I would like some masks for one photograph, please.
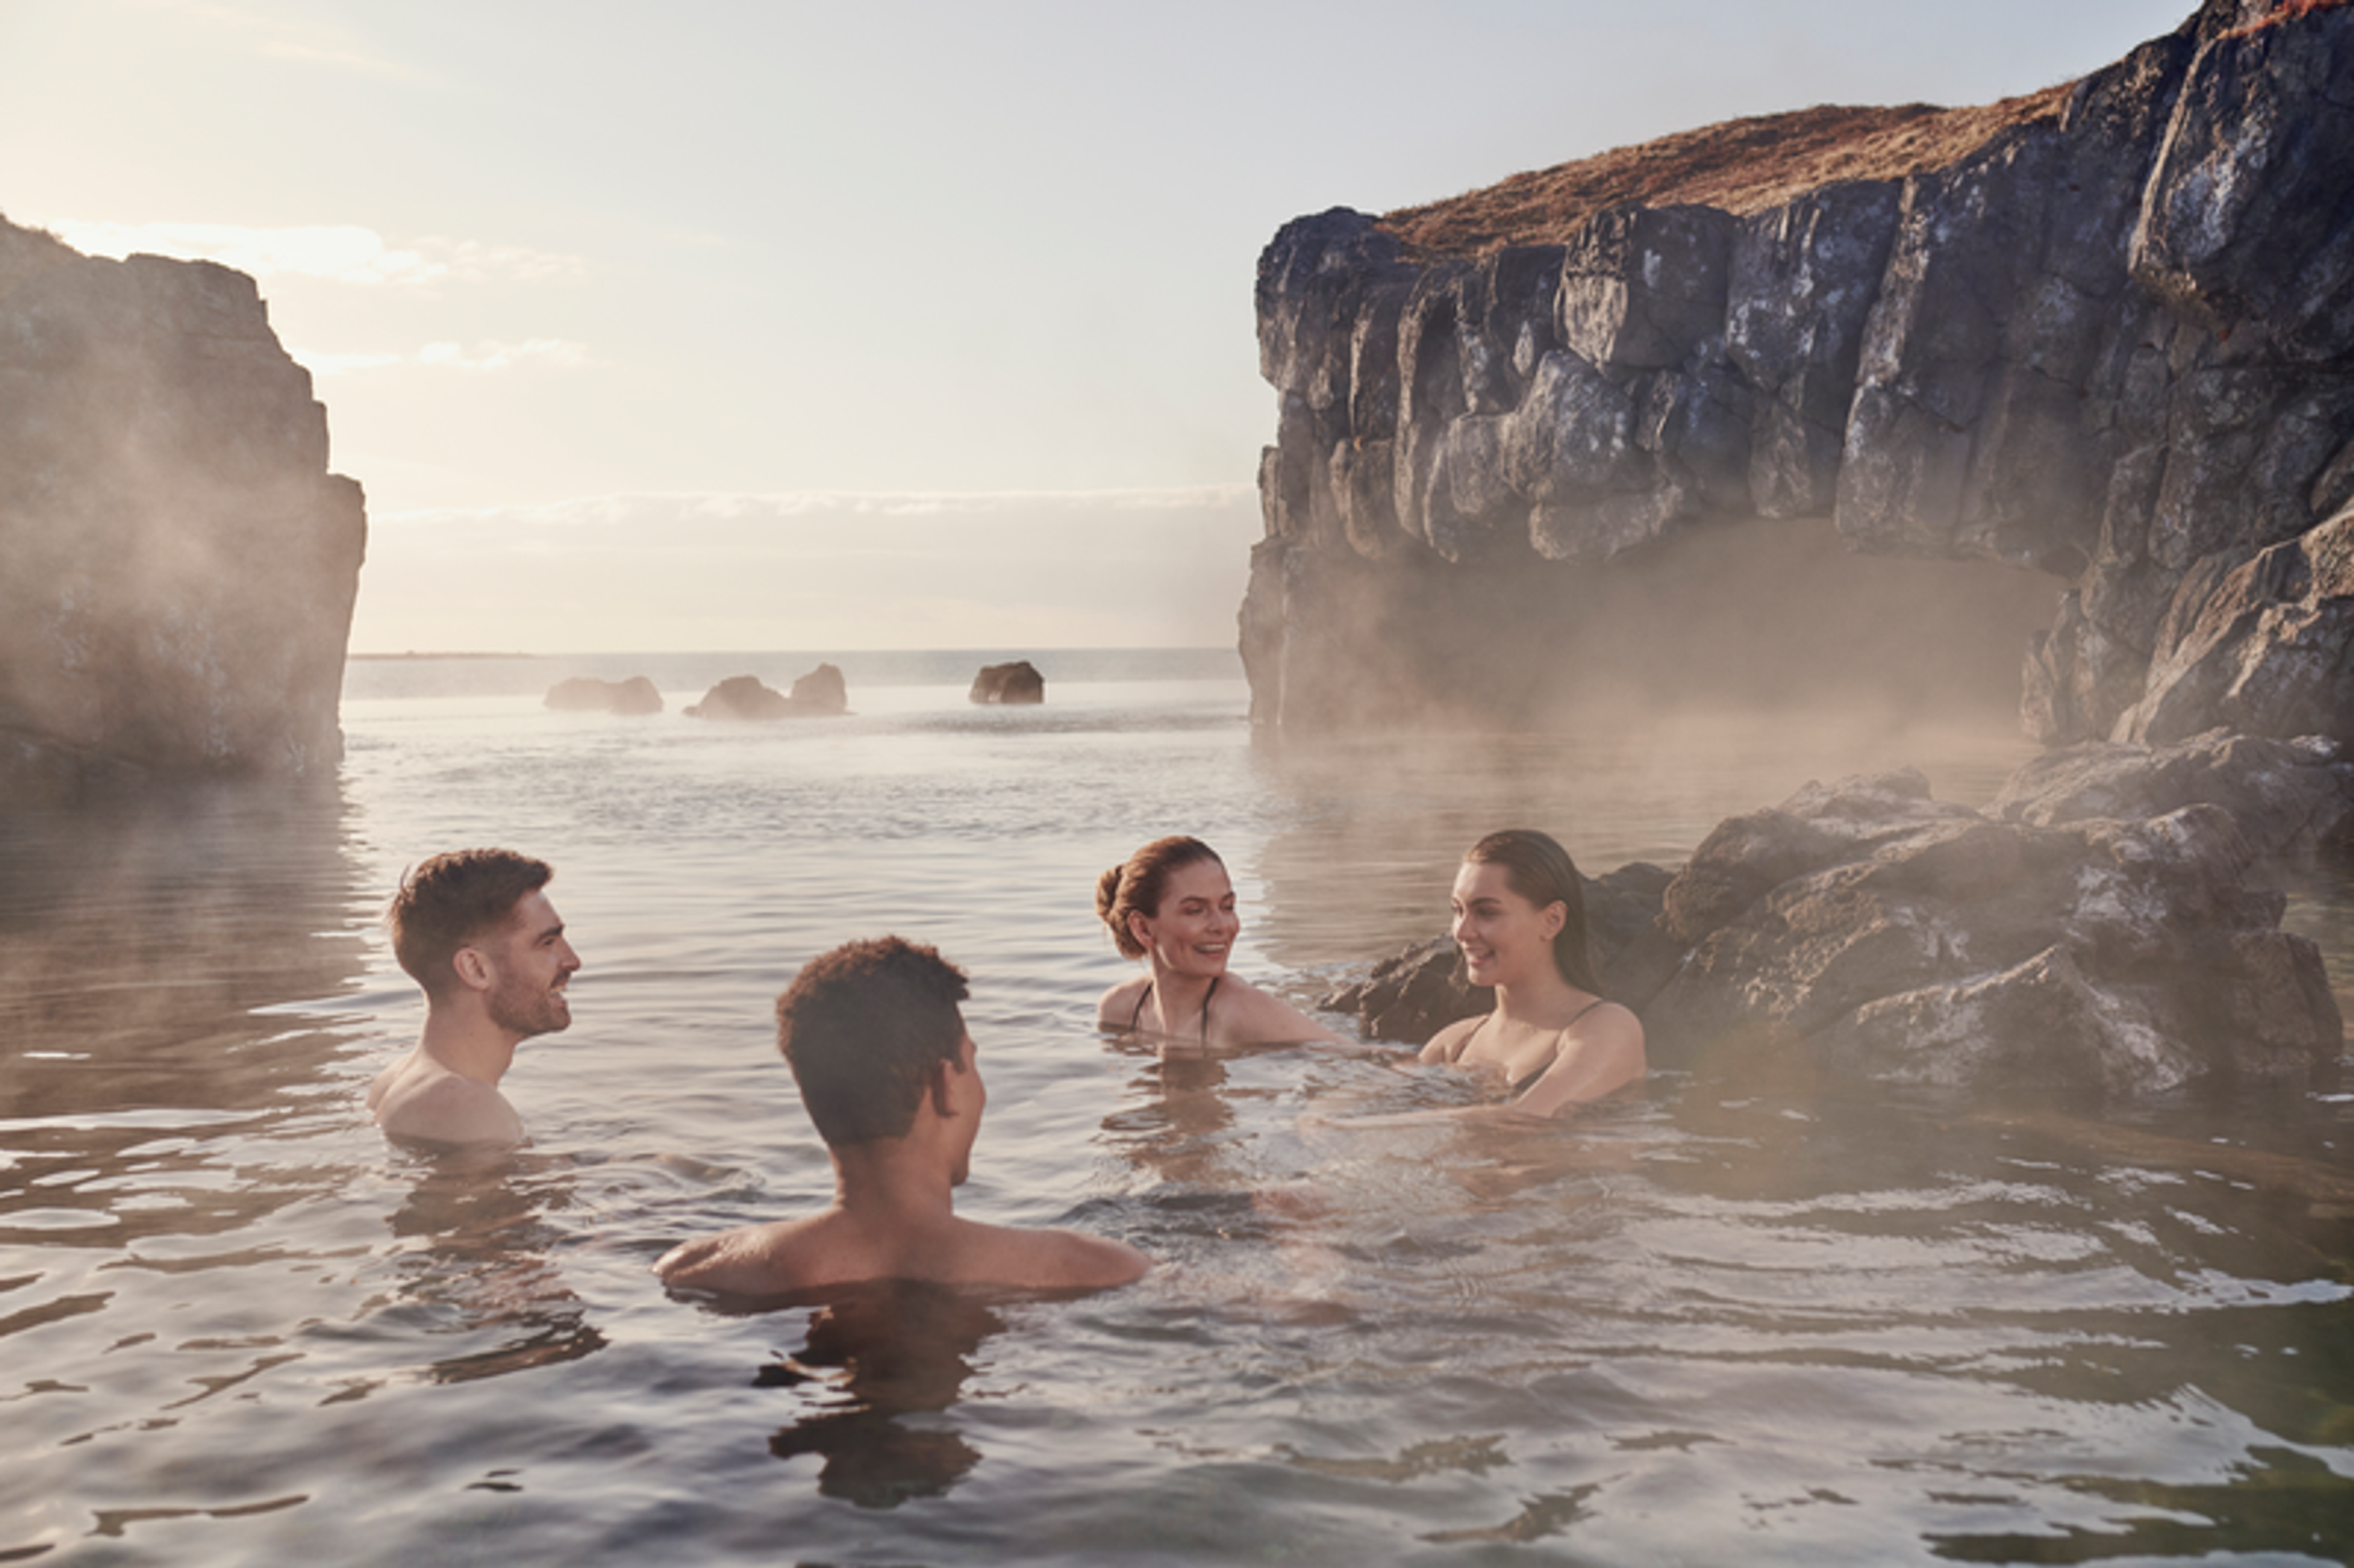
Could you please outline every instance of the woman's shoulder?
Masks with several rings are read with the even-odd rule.
[[[1639,1017],[1626,1005],[1606,999],[1598,998],[1563,1030],[1564,1037],[1582,1041],[1591,1040],[1610,1043],[1630,1042],[1638,1047],[1644,1043],[1645,1033]]]
[[[1149,976],[1136,976],[1108,988],[1098,1000],[1098,1024],[1126,1027],[1129,1024],[1150,983]]]

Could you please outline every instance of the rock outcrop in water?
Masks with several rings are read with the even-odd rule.
[[[639,675],[617,683],[592,677],[572,677],[557,683],[545,696],[544,705],[551,710],[604,712],[626,715],[642,715],[662,713],[664,704],[658,689],[649,677]]]
[[[2354,6],[2312,0],[2211,0],[2179,29],[2073,86],[1982,111],[1817,111],[1715,128],[1379,220],[1341,208],[1287,225],[1261,256],[1257,296],[1262,371],[1281,395],[1278,437],[1260,466],[1266,524],[1242,612],[1242,647],[1260,723],[1299,726],[1373,722],[1418,697],[1494,719],[1596,683],[1592,660],[1573,643],[1586,608],[1634,564],[1776,518],[1829,518],[1851,549],[2040,573],[2065,596],[2025,660],[2022,717],[2043,741],[2179,739],[2221,726],[2282,737],[2354,730]],[[1662,648],[1729,629],[1734,665],[1785,634],[1783,590],[1760,594],[1731,629],[1669,618],[1651,632]]]
[[[2257,860],[2345,855],[2354,823],[2354,768],[2325,737],[2277,742],[2218,733],[2170,747],[2094,744],[2036,759],[2013,777],[1986,814],[1933,800],[1925,779],[1910,771],[1808,787],[1777,807],[1726,820],[1672,876],[1654,866],[1628,866],[1587,885],[1593,946],[1615,995],[1644,1018],[1657,1064],[1675,1066],[1773,1038],[1801,1041],[1827,1071],[1855,1079],[1984,1088],[2044,1085],[2128,1099],[2203,1081],[2303,1080],[2331,1069],[2344,1043],[2343,1019],[2316,945],[2279,928],[2285,898],[2249,879]],[[1492,1002],[1462,984],[1450,942],[1413,948],[1325,1002],[1357,1016],[1368,1035],[1416,1042]]]
[[[809,673],[796,679],[790,694],[779,693],[751,675],[729,677],[714,685],[701,701],[685,708],[686,716],[719,720],[763,720],[792,717],[837,716],[848,713],[846,684],[840,668],[823,662]]]
[[[1034,705],[1044,702],[1044,680],[1043,674],[1027,660],[981,667],[976,675],[969,693],[969,701],[981,705]]]
[[[0,222],[0,778],[7,796],[73,792],[100,779],[193,774],[312,774],[331,771],[342,753],[337,705],[366,530],[360,486],[328,471],[327,422],[308,375],[279,344],[252,278],[218,266],[139,256],[118,261],[84,257],[47,235]]]

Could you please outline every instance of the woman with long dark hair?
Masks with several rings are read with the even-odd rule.
[[[1453,885],[1453,933],[1472,984],[1494,988],[1496,1004],[1489,1014],[1451,1023],[1424,1047],[1420,1060],[1492,1073],[1510,1087],[1511,1110],[1543,1117],[1640,1083],[1647,1072],[1643,1027],[1632,1012],[1604,998],[1588,951],[1582,881],[1568,853],[1551,836],[1517,828],[1490,834],[1468,851]]]

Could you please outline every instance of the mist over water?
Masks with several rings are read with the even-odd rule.
[[[1522,552],[1446,566],[1434,558],[1375,567],[1331,551],[1292,572],[1259,567],[1243,619],[1258,716],[1294,733],[1410,729],[1586,734],[1626,728],[1646,736],[1663,721],[1690,727],[1774,713],[1819,732],[1827,724],[1866,734],[1925,728],[1984,731],[1999,748],[2019,734],[2022,667],[2033,639],[2052,627],[2065,584],[2041,571],[1985,562],[1859,555],[1826,517],[1699,523],[1611,561],[1607,570]]]
[[[1096,994],[1128,973],[1092,916],[1093,877],[1150,836],[1194,832],[1226,856],[1246,921],[1235,969],[1310,1006],[1330,980],[1441,928],[1454,860],[1479,832],[1517,822],[1556,832],[1592,874],[1635,858],[1674,863],[1723,816],[1773,803],[1809,779],[1912,762],[1946,799],[1981,803],[2027,748],[2001,731],[1744,711],[1555,732],[1318,740],[1254,738],[1231,654],[1033,654],[1049,681],[1043,708],[971,707],[971,654],[844,656],[853,716],[714,726],[678,712],[725,674],[786,685],[822,653],[355,663],[341,785],[311,798],[209,790],[159,804],[15,820],[0,837],[0,1561],[1144,1562],[1776,1561],[2341,1561],[2354,1552],[2354,1160],[2345,1097],[2302,1093],[2139,1107],[2098,1125],[1827,1084],[1788,1057],[1719,1060],[1658,1079],[1647,1102],[1532,1133],[1348,1127],[1350,1116],[1477,1100],[1480,1085],[1405,1065],[1389,1044],[1168,1062],[1093,1027]],[[891,930],[935,943],[974,974],[968,1015],[991,1096],[963,1212],[1117,1234],[1160,1260],[1142,1285],[1068,1303],[882,1289],[752,1314],[665,1297],[644,1267],[679,1238],[822,1202],[831,1176],[772,1045],[770,1001],[801,960],[842,939]],[[550,858],[553,898],[582,955],[570,1032],[525,1043],[505,1084],[535,1140],[512,1156],[438,1160],[387,1148],[360,1108],[367,1078],[416,1035],[421,1006],[373,923],[401,867],[438,849],[488,842]],[[565,675],[647,673],[669,707],[648,719],[546,712],[539,694]],[[2346,985],[2354,938],[2345,886],[2316,885],[2295,906]]]

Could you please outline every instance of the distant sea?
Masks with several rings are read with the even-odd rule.
[[[1716,821],[1839,774],[1914,763],[1945,799],[1981,804],[2028,748],[2013,736],[1858,728],[1833,715],[1695,714],[1574,733],[1313,737],[1255,735],[1231,650],[1002,650],[377,659],[348,667],[344,768],[323,792],[208,788],[150,802],[0,821],[0,1563],[1237,1563],[2152,1562],[2316,1563],[2354,1561],[2354,1096],[2306,1089],[2122,1108],[2099,1123],[1821,1081],[1800,1061],[1734,1055],[1656,1077],[1647,1101],[1541,1130],[1350,1125],[1354,1116],[1476,1103],[1493,1087],[1412,1063],[1412,1042],[1363,1041],[1170,1060],[1095,1026],[1095,997],[1129,973],[1092,912],[1094,877],[1150,837],[1190,832],[1226,857],[1246,922],[1235,969],[1306,1005],[1402,943],[1437,934],[1462,847],[1496,826],[1545,827],[1591,871],[1682,857]],[[990,1097],[964,1212],[1120,1235],[1158,1260],[1141,1285],[1074,1301],[881,1288],[755,1312],[664,1294],[646,1266],[678,1239],[822,1203],[831,1173],[773,1046],[772,999],[802,961],[842,939],[893,930],[936,945],[972,974],[968,1016]],[[361,1108],[366,1083],[417,1035],[421,1006],[376,923],[401,869],[435,850],[489,842],[542,854],[579,953],[571,1030],[525,1044],[506,1084],[533,1142],[488,1160],[389,1149]],[[717,725],[682,713],[718,679],[751,673],[781,689],[822,661],[844,671],[848,717]],[[574,674],[652,677],[667,710],[643,718],[546,710],[545,691]],[[2321,938],[2347,994],[2354,900],[2326,881],[2296,888],[2290,919]],[[1026,656],[1046,677],[1043,706],[975,707],[965,692],[979,666]]]
[[[1141,648],[1132,649],[855,651],[535,654],[489,652],[376,653],[355,656],[347,663],[344,694],[349,700],[457,695],[541,695],[557,682],[575,675],[618,681],[644,674],[664,692],[699,694],[726,677],[749,673],[781,690],[822,662],[836,665],[854,692],[869,687],[967,686],[981,667],[1027,659],[1057,685],[1129,682],[1241,681],[1240,655],[1232,648]]]

